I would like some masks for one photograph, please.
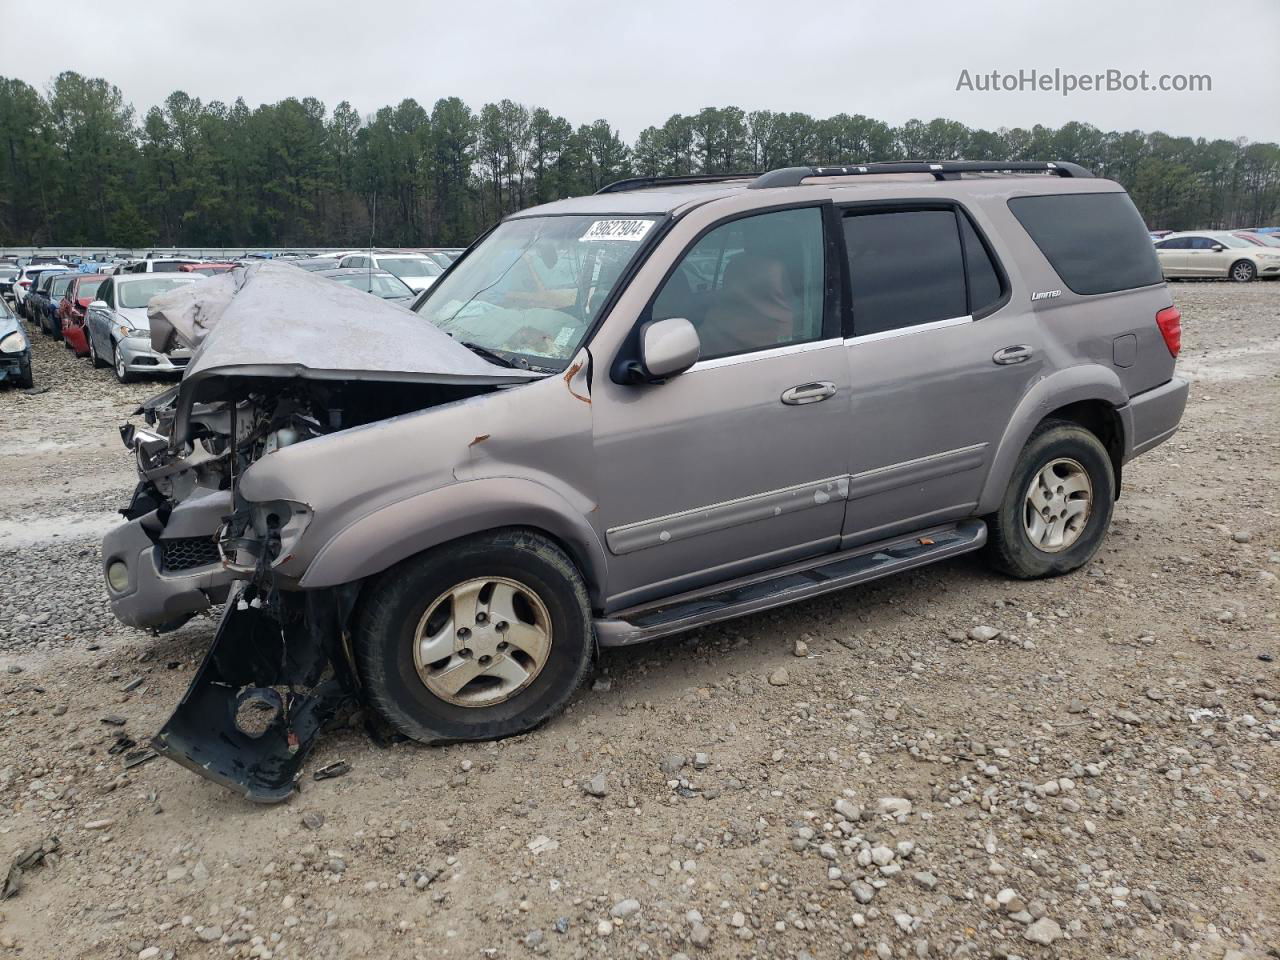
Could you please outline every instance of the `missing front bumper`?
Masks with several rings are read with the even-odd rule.
[[[292,795],[304,761],[321,727],[354,697],[355,683],[344,641],[344,628],[355,591],[333,590],[298,593],[277,592],[259,598],[255,586],[246,586],[230,596],[213,643],[199,671],[169,720],[151,742],[157,752],[256,802],[275,803]]]

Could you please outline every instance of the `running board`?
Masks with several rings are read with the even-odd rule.
[[[738,579],[656,602],[621,610],[610,617],[594,621],[600,646],[622,646],[646,641],[795,602],[921,566],[983,547],[988,536],[985,522],[975,519],[930,528],[907,536],[868,544],[843,552],[826,555],[764,573]]]

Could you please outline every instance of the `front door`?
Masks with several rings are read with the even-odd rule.
[[[623,386],[597,375],[593,389],[593,428],[601,515],[598,522],[610,553],[607,604],[612,610],[836,549],[844,510],[849,398],[848,367],[829,288],[823,209],[813,206],[754,214],[714,226],[693,243],[665,281],[641,320],[687,317],[699,332],[703,356],[694,367],[662,384]],[[605,369],[610,358],[595,357]]]
[[[1030,320],[1029,307],[1008,302],[1008,282],[967,213],[956,205],[846,208],[842,222],[849,268],[852,326],[846,347],[852,387],[849,498],[843,532],[846,547],[973,515],[995,448],[1019,400],[1042,369],[1044,353],[1039,325]]]
[[[1192,277],[1226,277],[1231,261],[1231,254],[1222,243],[1210,237],[1198,236],[1189,238],[1189,249],[1183,251],[1182,256],[1185,269],[1181,275]]]

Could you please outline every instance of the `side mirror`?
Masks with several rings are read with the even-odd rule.
[[[1226,249],[1224,245],[1219,243],[1215,243],[1211,248],[1213,252],[1222,252]]]
[[[94,300],[88,305],[88,309],[109,309],[108,305],[105,301],[99,300]]]
[[[646,323],[639,333],[640,356],[638,372],[643,380],[650,382],[660,381],[684,372],[696,363],[700,354],[700,340],[696,330],[690,321],[684,318],[669,318]]]

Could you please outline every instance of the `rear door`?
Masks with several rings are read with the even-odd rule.
[[[1170,278],[1185,276],[1188,268],[1188,253],[1192,239],[1188,237],[1178,237],[1169,239],[1155,245],[1156,252],[1163,275]]]
[[[851,470],[843,535],[845,547],[973,515],[991,458],[1016,404],[1043,367],[1042,335],[1028,316],[1028,305],[1010,303],[1006,275],[967,211],[956,203],[854,204],[843,210],[850,307],[845,344],[851,384],[851,427],[846,433]]]

